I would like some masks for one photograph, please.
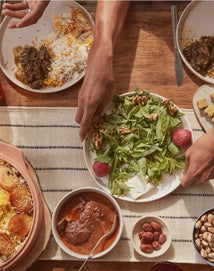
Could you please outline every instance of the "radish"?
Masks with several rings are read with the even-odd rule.
[[[176,146],[185,148],[186,147],[190,145],[191,143],[191,132],[189,130],[185,129],[181,129],[179,130],[178,130],[173,134],[172,139],[173,142]]]
[[[94,161],[93,168],[93,169],[96,175],[100,177],[103,177],[109,174],[109,167],[107,163],[104,163],[96,161],[95,163]]]

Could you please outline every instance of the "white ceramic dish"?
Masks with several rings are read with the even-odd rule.
[[[49,86],[43,89],[33,89],[17,80],[14,74],[15,62],[14,63],[13,48],[16,46],[23,46],[27,44],[32,45],[32,41],[36,39],[38,43],[41,40],[47,39],[49,35],[55,31],[52,21],[51,14],[58,14],[67,13],[70,11],[70,7],[73,7],[77,9],[81,9],[83,13],[91,28],[95,27],[94,26],[94,22],[90,14],[86,11],[87,10],[75,1],[56,1],[52,0],[47,7],[39,21],[35,24],[24,28],[16,29],[8,29],[8,23],[17,19],[13,19],[9,17],[5,17],[0,27],[0,66],[5,75],[14,83],[18,86],[24,89],[32,92],[41,93],[51,93],[61,91],[73,85],[83,78],[85,72],[82,73],[79,78],[72,80],[67,82],[60,87],[55,87]]]
[[[61,208],[65,203],[67,201],[73,197],[73,196],[86,192],[92,192],[97,193],[108,199],[116,209],[118,215],[119,225],[119,229],[116,237],[110,247],[103,251],[92,256],[93,259],[101,257],[105,255],[111,251],[116,245],[120,239],[122,234],[124,225],[121,211],[119,206],[115,199],[113,197],[106,193],[102,190],[97,188],[88,187],[84,187],[82,188],[76,189],[70,192],[63,197],[57,205],[54,210],[52,217],[52,229],[53,235],[57,243],[62,250],[68,254],[77,258],[83,259],[87,259],[88,255],[79,254],[79,253],[73,251],[66,246],[61,240],[57,231],[56,226],[58,219],[59,213]]]
[[[114,196],[122,200],[133,202],[147,202],[156,200],[161,198],[169,194],[176,189],[180,185],[180,181],[179,177],[182,172],[182,170],[175,170],[172,175],[167,174],[163,174],[163,177],[160,184],[149,191],[140,197],[134,200],[131,196],[127,196],[119,197],[115,195]],[[93,165],[95,157],[96,159],[96,154],[90,150],[91,146],[91,144],[90,140],[85,140],[83,147],[85,161],[88,169],[92,177],[97,184],[104,190],[108,193],[110,193],[108,186],[108,178],[106,177],[100,177],[96,176],[93,170]],[[194,142],[193,136],[193,132],[191,128],[190,124],[185,116],[182,116],[181,118],[183,122],[183,125],[178,127],[180,129],[182,128],[190,130],[192,135],[192,142]],[[106,107],[105,112],[110,112],[112,108],[113,104],[111,103]],[[158,95],[151,93],[149,93],[155,96],[160,97],[161,99],[165,99],[164,98]],[[125,95],[129,95],[134,94],[131,92],[129,93],[122,94]]]
[[[213,28],[214,20],[213,12],[214,8],[214,1],[191,1],[188,5],[183,12],[178,22],[176,34],[177,45],[182,59],[185,64],[190,71],[199,78],[207,83],[214,84],[214,79],[212,78],[203,76],[194,70],[190,64],[187,61],[183,54],[183,48],[190,42],[194,40],[199,39],[203,36],[214,36],[214,30]]]
[[[203,85],[199,87],[195,93],[193,99],[193,103],[194,111],[200,124],[205,131],[207,132],[213,128],[214,126],[214,125],[209,117],[205,114],[203,109],[199,109],[197,105],[197,102],[199,99],[206,98],[209,105],[214,105],[214,102],[211,100],[210,95],[213,91],[214,93],[214,86],[210,85]]]
[[[195,249],[198,255],[205,263],[214,267],[214,262],[209,261],[207,258],[203,258],[200,253],[200,252],[197,248],[195,242],[195,235],[196,231],[195,227],[197,222],[201,219],[201,217],[205,215],[205,214],[209,214],[210,213],[214,214],[214,209],[212,208],[210,209],[209,209],[199,215],[194,224],[192,234],[192,242]]]
[[[141,255],[145,257],[150,258],[158,257],[162,255],[167,251],[171,244],[171,233],[170,229],[164,220],[157,216],[152,215],[150,216],[144,216],[138,219],[134,225],[133,227],[132,234],[131,238],[132,244],[135,250]],[[160,250],[154,250],[151,254],[142,252],[140,248],[140,246],[141,242],[139,237],[139,233],[142,229],[143,222],[144,223],[150,223],[151,221],[155,221],[159,223],[160,224],[162,229],[162,233],[166,235],[167,238],[164,244],[162,244]]]

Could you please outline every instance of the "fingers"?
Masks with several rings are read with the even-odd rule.
[[[80,124],[81,121],[83,116],[84,110],[85,109],[81,108],[78,106],[75,118],[75,121]]]
[[[13,17],[14,18],[21,19],[26,15],[27,11],[23,11],[23,10],[21,11],[6,9],[2,11],[2,14],[5,16]]]
[[[38,20],[42,15],[49,2],[50,1],[34,1],[30,2],[24,1],[23,2],[14,4],[11,4],[7,3],[3,5],[4,10],[3,8],[2,14],[5,16],[9,16],[10,17],[19,19],[19,21],[13,21],[8,24],[8,28],[19,28],[28,26],[33,24],[37,22]],[[29,12],[27,8],[31,8]]]
[[[180,176],[179,179],[180,177],[181,184],[183,187],[187,187],[191,185],[193,181],[191,179],[191,177],[190,177],[188,172],[190,164],[189,156],[186,155],[185,163],[185,167],[183,172]]]
[[[3,5],[3,9],[16,10],[23,10],[27,8],[28,8],[28,3],[25,1],[21,1],[23,2],[13,4],[7,3],[6,3]]]
[[[90,110],[90,114],[86,109],[83,113],[82,118],[80,123],[80,127],[79,134],[81,141],[83,141],[92,124],[92,123],[94,116],[95,110],[91,111]]]
[[[77,123],[80,123],[80,129],[79,134],[81,141],[83,141],[86,135],[90,128],[91,128],[92,124],[96,124],[99,120],[104,108],[106,104],[106,103],[107,102],[103,103],[96,108],[96,106],[89,108],[86,110],[85,111],[82,107],[78,107],[75,119]]]
[[[195,180],[191,178],[193,177],[189,176],[188,172],[187,174],[185,174],[184,173],[180,175],[180,178],[181,184],[184,188],[185,187],[191,186],[194,181]]]

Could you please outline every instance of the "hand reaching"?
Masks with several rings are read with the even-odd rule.
[[[86,73],[83,84],[80,90],[78,97],[78,107],[76,115],[76,120],[80,125],[80,130],[79,132],[80,138],[82,141],[85,137],[93,122],[96,122],[99,118],[104,108],[112,99],[114,92],[114,78],[113,69],[112,56],[106,55],[102,48],[95,49],[96,45],[95,42],[92,46],[89,54],[88,65]]]
[[[193,184],[198,184],[203,183],[209,180],[214,178],[214,128],[201,137],[187,150],[186,155],[185,169],[184,170],[183,176],[180,177],[181,181],[181,184],[185,187],[189,186]]]
[[[9,23],[8,28],[20,28],[28,26],[33,24],[37,22],[42,15],[49,2],[45,0],[37,1],[24,0],[23,2],[13,4],[9,3],[4,3],[3,8],[2,15],[7,16],[19,19],[20,20],[14,21]]]

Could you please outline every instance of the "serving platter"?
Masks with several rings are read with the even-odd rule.
[[[162,179],[159,185],[154,187],[144,194],[136,199],[134,199],[128,192],[126,195],[119,197],[116,195],[113,196],[119,199],[130,202],[148,202],[156,200],[161,198],[169,194],[173,191],[180,186],[180,181],[179,177],[183,170],[174,170],[172,175],[166,174],[162,174]],[[108,177],[99,177],[94,173],[93,166],[94,160],[96,157],[96,152],[91,151],[92,143],[88,137],[84,142],[83,146],[84,158],[89,172],[93,179],[99,187],[103,189],[107,192],[110,193],[108,186]],[[181,128],[190,130],[192,135],[192,142],[194,141],[192,128],[187,118],[186,118],[184,114],[181,118],[184,125],[179,126],[179,130]],[[110,103],[104,110],[105,113],[110,113],[113,108],[113,103]],[[150,95],[153,95],[162,99],[166,99],[165,98],[154,93],[150,93]],[[133,91],[129,93],[122,94],[122,96],[127,95],[133,95]],[[178,108],[179,112],[181,110]]]
[[[209,104],[214,106],[214,102],[211,100],[210,93],[214,92],[214,86],[205,84],[201,86],[200,86],[195,93],[193,99],[193,105],[195,114],[199,122],[199,123],[204,130],[206,132],[207,132],[213,128],[214,128],[214,123],[212,123],[211,118],[208,117],[204,112],[204,110],[198,108],[197,101],[200,99],[205,98]]]
[[[84,77],[85,71],[82,72],[78,78],[68,81],[61,86],[54,87],[52,86],[47,86],[46,88],[38,89],[33,89],[29,86],[24,84],[18,80],[15,76],[16,66],[14,60],[13,52],[13,48],[17,46],[31,45],[40,41],[48,38],[55,30],[52,21],[51,14],[61,14],[70,12],[70,6],[81,10],[85,18],[88,22],[90,27],[93,29],[94,25],[93,19],[86,9],[76,2],[74,1],[57,1],[51,0],[44,12],[42,16],[36,24],[26,27],[18,29],[8,29],[8,24],[12,21],[16,21],[17,19],[5,17],[0,27],[0,66],[5,75],[14,83],[18,86],[28,91],[39,93],[51,93],[61,91],[75,84],[79,81]]]
[[[194,0],[189,3],[182,13],[179,19],[177,27],[176,36],[176,40],[179,52],[183,62],[190,71],[199,78],[205,82],[210,84],[214,84],[214,78],[207,77],[203,76],[199,73],[194,70],[183,54],[183,48],[191,42],[195,40],[199,40],[203,36],[214,36],[214,30],[213,28],[214,20],[213,12],[214,8],[214,1],[196,1]]]

